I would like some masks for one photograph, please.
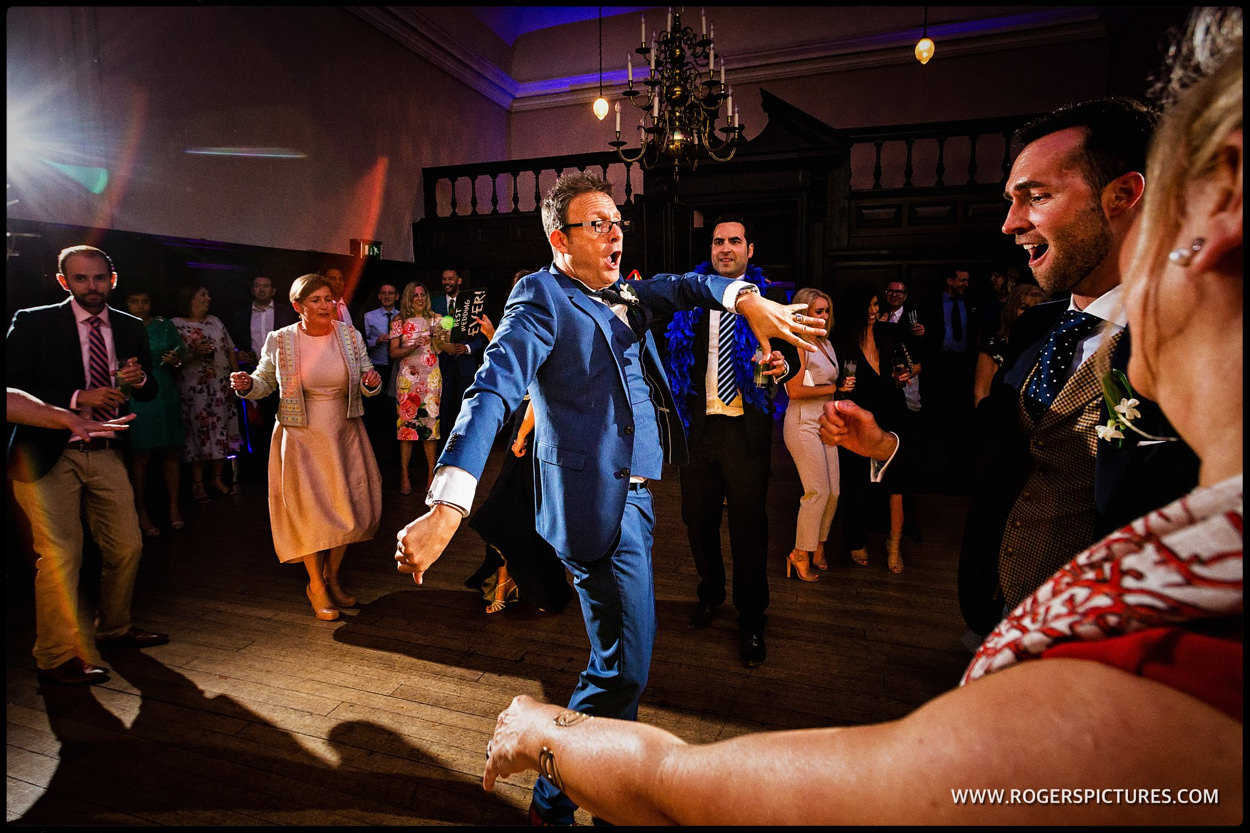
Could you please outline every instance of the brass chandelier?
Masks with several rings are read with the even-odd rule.
[[[635,51],[649,66],[648,76],[640,82],[647,88],[645,92],[634,87],[632,55],[627,56],[628,88],[621,93],[643,112],[638,124],[639,147],[626,151],[627,142],[621,140],[621,104],[616,103],[616,140],[609,143],[624,162],[640,164],[646,171],[669,159],[675,167],[685,164],[692,172],[704,158],[720,162],[729,161],[745,142],[730,88],[726,87],[724,60],[720,58],[718,78],[714,41],[714,22],[709,33],[705,14],[701,14],[702,27],[699,33],[682,24],[682,7],[669,8],[666,29],[647,42],[645,15],[642,19],[641,44]]]

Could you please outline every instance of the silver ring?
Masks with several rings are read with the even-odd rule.
[[[792,312],[792,319],[794,323],[801,323],[803,316],[799,312],[795,311],[796,312]]]

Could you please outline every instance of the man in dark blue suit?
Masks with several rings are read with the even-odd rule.
[[[1045,291],[1068,298],[1028,308],[1013,326],[1004,362],[967,428],[931,438],[884,434],[868,416],[841,402],[822,419],[822,438],[915,474],[924,460],[936,471],[958,467],[972,471],[972,499],[964,530],[959,569],[959,603],[972,635],[981,636],[1077,553],[1115,529],[1188,492],[1197,483],[1198,459],[1183,442],[1133,441],[1118,445],[1098,439],[1096,429],[1109,419],[1100,381],[1104,368],[1095,354],[1104,350],[1109,368],[1126,368],[1130,343],[1121,295],[1120,258],[1147,184],[1142,173],[1153,120],[1144,106],[1126,99],[1106,99],[1064,107],[1023,127],[1016,137],[1021,148],[1009,174],[1005,195],[1011,204],[1002,229],[1027,251],[1033,276]],[[1141,401],[1139,427],[1158,438],[1174,433],[1154,402]]]
[[[439,368],[442,378],[439,424],[439,451],[444,447],[449,433],[457,418],[465,391],[472,381],[489,339],[479,332],[474,335],[463,334],[454,329],[448,350],[438,353]],[[445,269],[440,278],[444,294],[433,297],[430,302],[433,313],[445,316],[455,316],[459,307],[469,300],[461,290],[462,280],[456,269]]]
[[[537,529],[572,573],[591,644],[591,657],[568,704],[572,711],[634,720],[648,676],[655,626],[651,549],[654,514],[648,480],[659,478],[664,462],[682,463],[686,453],[684,436],[650,328],[655,319],[695,307],[728,309],[744,315],[770,358],[770,374],[784,372],[780,351],[771,351],[770,337],[779,337],[808,349],[799,334],[817,331],[798,311],[763,298],[753,284],[713,275],[667,275],[627,284],[619,280],[625,224],[611,196],[611,185],[591,173],[562,175],[542,203],[542,220],[555,260],[550,267],[522,278],[513,288],[500,323],[449,436],[426,501],[432,510],[400,531],[396,557],[401,572],[412,574],[417,583],[443,550],[471,506],[474,490],[499,429],[529,391],[536,418],[534,452]],[[572,823],[575,806],[557,787],[548,768],[536,783],[530,819],[547,823]]]
[[[36,560],[35,590],[36,634],[33,652],[41,681],[64,684],[92,684],[108,680],[108,670],[98,665],[90,644],[93,635],[102,648],[142,648],[169,642],[168,636],[133,627],[129,607],[143,547],[133,493],[119,446],[122,436],[75,440],[68,430],[17,425],[10,436],[6,462],[16,501],[30,523]],[[146,332],[139,319],[106,305],[109,293],[116,286],[117,275],[108,256],[96,247],[74,246],[60,252],[57,280],[72,297],[58,304],[17,311],[6,339],[6,383],[53,405],[79,411],[98,421],[128,411],[129,398],[150,402],[157,393]],[[103,559],[97,615],[80,615],[76,604],[82,558],[84,514]],[[79,624],[96,621],[93,634],[82,634]]]

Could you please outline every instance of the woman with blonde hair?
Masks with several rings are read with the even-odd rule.
[[[268,334],[257,368],[252,373],[234,372],[229,379],[237,396],[257,400],[277,390],[280,398],[278,416],[272,435],[268,474],[270,521],[276,554],[282,563],[302,561],[310,577],[306,592],[317,619],[339,619],[339,608],[355,606],[357,600],[341,588],[339,572],[349,543],[372,539],[381,517],[380,475],[363,422],[363,396],[377,395],[383,380],[371,364],[362,335],[351,325],[338,321],[329,281],[319,274],[306,274],[294,280],[289,295],[300,321]]]
[[[427,490],[433,475],[440,429],[439,418],[442,389],[442,379],[437,356],[447,343],[442,317],[433,312],[426,287],[417,282],[409,282],[402,292],[399,307],[400,313],[391,324],[390,355],[398,364],[396,372],[397,434],[400,445],[400,460],[401,494],[408,495],[412,491],[409,470],[415,444],[421,442],[427,464]]]
[[[783,439],[795,462],[804,490],[800,502],[796,524],[795,547],[787,557],[786,573],[789,578],[793,569],[802,581],[815,581],[820,577],[817,571],[828,569],[825,546],[840,494],[838,449],[824,445],[819,436],[819,418],[825,402],[832,401],[838,393],[853,390],[855,377],[849,375],[839,385],[840,369],[838,359],[830,341],[833,326],[832,301],[829,295],[814,288],[801,288],[793,297],[793,304],[808,304],[806,314],[824,321],[824,335],[807,337],[818,349],[814,352],[799,351],[800,369],[785,385],[789,401],[783,422]]]

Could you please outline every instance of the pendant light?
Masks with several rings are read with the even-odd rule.
[[[602,7],[599,7],[599,96],[594,102],[592,106],[593,111],[598,120],[603,121],[606,117],[609,110],[609,106],[607,101],[603,94],[603,64]]]
[[[922,38],[915,46],[915,57],[922,65],[927,64],[932,57],[935,51],[935,43],[927,36],[927,5],[924,9],[924,26]]]

